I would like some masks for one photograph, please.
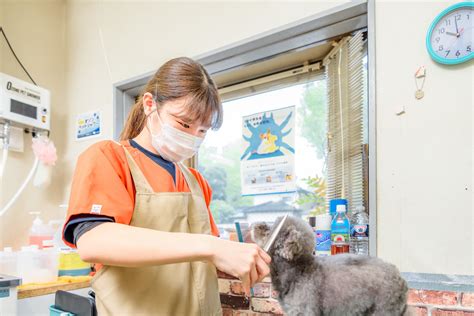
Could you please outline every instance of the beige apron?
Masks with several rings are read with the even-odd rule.
[[[216,268],[212,264],[203,262],[187,262],[184,263],[135,268],[104,266],[92,280],[92,287],[96,294],[96,302],[99,316],[112,315],[199,315],[203,316],[212,315],[222,315],[217,280]],[[181,163],[177,163],[183,174],[191,192],[170,192],[158,193],[154,192],[129,152],[124,148],[135,186],[136,196],[134,212],[130,225],[162,231],[173,232],[207,234],[211,233],[208,211],[200,186],[192,173]]]

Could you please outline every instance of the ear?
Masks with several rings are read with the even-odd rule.
[[[303,248],[302,240],[303,236],[301,232],[297,230],[297,229],[293,224],[287,228],[289,232],[287,238],[283,242],[283,246],[278,250],[278,254],[283,258],[289,261],[293,260],[294,258],[299,256],[302,252]]]
[[[251,238],[258,246],[263,247],[268,239],[270,234],[270,227],[264,222],[256,222],[258,223],[253,223],[251,226]]]
[[[143,97],[142,101],[145,115],[148,116],[154,109],[155,111],[156,103],[151,93],[147,92],[143,95]]]

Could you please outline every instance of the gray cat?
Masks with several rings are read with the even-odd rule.
[[[314,233],[309,225],[302,220],[294,217],[288,217],[269,252],[272,259],[270,267],[273,287],[279,292],[278,300],[287,315],[333,315],[337,316],[362,315],[405,315],[407,308],[406,302],[407,290],[407,285],[396,267],[377,258],[350,254],[342,254],[326,257],[315,257],[313,253],[315,246]],[[271,228],[265,223],[255,223],[252,227],[252,238],[262,248],[272,232]],[[273,225],[276,227],[281,218]]]

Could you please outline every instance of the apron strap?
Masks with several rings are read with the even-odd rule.
[[[153,189],[149,183],[141,170],[136,163],[134,159],[128,150],[120,143],[116,142],[118,144],[124,149],[125,153],[132,176],[135,186],[135,191],[142,193],[154,193]],[[185,166],[182,162],[175,163],[179,168],[183,174],[192,194],[200,196],[204,198],[203,191],[194,175],[190,172],[189,168]]]
[[[151,186],[148,182],[146,178],[141,170],[136,163],[129,151],[122,145],[122,146],[124,150],[132,176],[134,183],[136,192],[143,193],[154,193],[154,192]]]
[[[176,163],[181,170],[189,187],[192,194],[200,196],[204,198],[204,196],[201,188],[196,178],[191,172],[188,167],[187,167],[181,162],[177,162],[179,163]]]

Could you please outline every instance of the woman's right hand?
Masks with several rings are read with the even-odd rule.
[[[212,262],[216,267],[217,269],[240,279],[242,283],[245,292],[248,297],[250,294],[250,287],[259,282],[269,274],[270,270],[268,266],[271,261],[270,256],[258,246],[256,244],[246,243],[241,243],[215,238],[212,245],[213,251]]]

